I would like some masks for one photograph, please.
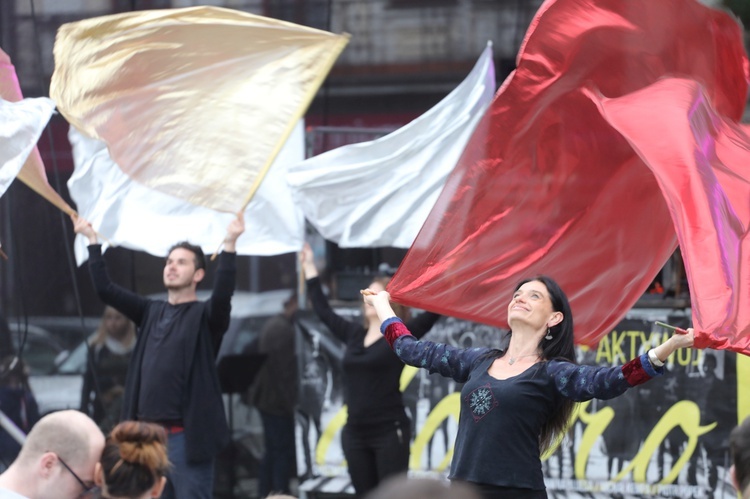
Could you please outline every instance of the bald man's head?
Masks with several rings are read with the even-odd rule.
[[[94,422],[86,415],[77,411],[68,410],[52,413],[42,418],[31,430],[17,458],[0,478],[0,488],[7,489],[33,499],[74,499],[93,486],[95,467],[100,458],[104,445],[104,435]]]
[[[19,462],[24,464],[27,460],[33,461],[46,452],[54,452],[64,459],[69,466],[86,465],[93,458],[98,460],[104,445],[104,436],[101,431],[91,418],[81,412],[72,410],[66,410],[52,413],[45,416],[33,427],[24,444],[18,457]]]

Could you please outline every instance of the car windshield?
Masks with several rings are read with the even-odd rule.
[[[82,374],[85,370],[87,348],[84,342],[81,342],[59,365],[56,370],[58,374]]]
[[[20,354],[32,375],[47,374],[54,369],[55,361],[64,349],[49,331],[34,325],[16,322],[9,322],[9,328],[13,347],[18,351],[23,344],[23,350]]]

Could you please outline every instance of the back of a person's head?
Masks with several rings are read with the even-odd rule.
[[[158,484],[167,473],[169,465],[167,454],[167,437],[164,428],[155,424],[137,421],[126,421],[117,425],[112,431],[107,439],[101,458],[102,490],[105,497],[114,498],[138,498]]]
[[[734,469],[734,474],[737,484],[739,493],[748,493],[750,488],[750,417],[747,417],[741,424],[732,430],[729,440],[730,448]]]
[[[441,480],[429,478],[409,478],[405,475],[399,475],[385,480],[377,488],[366,495],[364,499],[481,499],[480,495],[470,484],[458,483],[448,483]]]
[[[30,465],[47,452],[52,452],[56,454],[72,467],[85,466],[89,464],[93,467],[92,453],[98,453],[104,438],[96,424],[86,415],[78,411],[68,410],[51,413],[45,416],[36,423],[27,436],[26,440],[21,449],[17,461],[21,466]]]

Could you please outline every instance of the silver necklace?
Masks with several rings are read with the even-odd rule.
[[[532,354],[528,354],[520,356],[510,356],[510,358],[508,361],[509,365],[513,365],[516,361],[523,358],[533,356],[537,356],[538,358],[539,353],[530,353]]]

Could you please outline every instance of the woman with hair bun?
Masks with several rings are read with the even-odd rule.
[[[126,421],[117,425],[112,431],[107,439],[100,461],[96,466],[95,481],[102,491],[102,497],[110,499],[143,499],[160,497],[166,483],[166,476],[169,466],[167,451],[167,436],[163,426],[139,421]]]

